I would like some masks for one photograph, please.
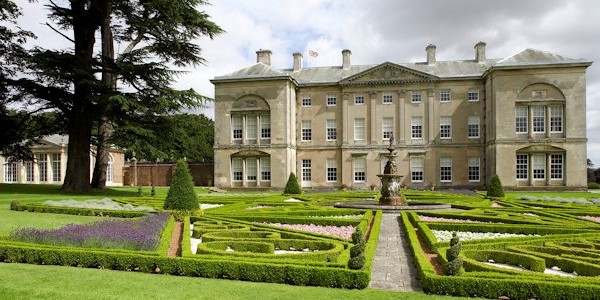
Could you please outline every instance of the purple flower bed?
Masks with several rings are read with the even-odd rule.
[[[13,231],[10,237],[11,240],[26,242],[46,244],[61,246],[69,246],[91,248],[109,248],[152,251],[157,248],[163,231],[167,223],[170,213],[166,212],[146,215],[138,219],[109,219],[87,224],[70,224],[58,229],[50,230],[44,230],[33,228],[20,228]]]

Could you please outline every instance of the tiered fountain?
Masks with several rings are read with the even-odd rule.
[[[403,210],[419,210],[448,209],[452,206],[448,204],[444,204],[427,202],[415,201],[408,203],[402,194],[400,184],[402,176],[398,172],[395,160],[397,156],[393,147],[393,135],[390,139],[390,146],[386,149],[390,152],[386,156],[388,160],[382,174],[377,175],[381,181],[381,196],[378,203],[371,201],[347,202],[339,202],[334,204],[334,207],[343,208],[370,209],[382,210],[385,213],[396,213]]]
[[[393,134],[390,138],[390,146],[386,149],[390,152],[386,156],[388,160],[385,166],[383,174],[376,175],[381,179],[381,196],[379,200],[379,205],[391,205],[395,206],[402,205],[407,205],[406,199],[401,195],[400,181],[403,176],[398,174],[395,159],[397,155],[393,146],[394,137]]]

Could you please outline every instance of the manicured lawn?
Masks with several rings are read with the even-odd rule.
[[[600,194],[596,193],[584,192],[536,192],[520,191],[518,192],[506,192],[505,194],[507,198],[514,199],[521,196],[528,196],[543,197],[545,196],[550,197],[573,198],[583,198],[587,199],[592,198],[600,198]]]
[[[129,272],[68,267],[0,263],[0,273],[3,277],[0,281],[0,298],[5,299],[337,299],[468,299],[466,298],[434,296],[419,293],[407,293],[375,290],[371,289],[359,290],[350,290],[286,285],[200,278],[182,277]]]

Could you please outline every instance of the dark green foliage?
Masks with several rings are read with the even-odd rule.
[[[138,186],[137,192],[137,196],[139,197],[143,197],[143,191],[141,186]]]
[[[460,258],[460,253],[462,245],[458,237],[454,231],[453,236],[451,240],[451,246],[446,252],[447,260],[447,264],[443,267],[445,275],[461,275],[463,266],[463,261],[461,257]]]
[[[163,208],[170,210],[181,210],[192,211],[199,208],[199,203],[194,190],[194,184],[187,163],[183,160],[179,160],[176,165],[171,185]]]
[[[298,182],[296,175],[292,172],[290,174],[284,190],[284,194],[301,194],[302,192],[301,188]]]
[[[362,254],[355,257],[350,258],[350,259],[348,262],[348,268],[355,270],[358,270],[362,268],[365,264],[366,259],[364,254]]]
[[[354,244],[365,243],[364,233],[360,227],[357,227],[355,231],[351,236],[352,241]]]
[[[588,185],[588,189],[600,189],[600,184],[599,184],[595,182],[589,182]]]
[[[350,256],[351,258],[356,257],[364,253],[365,248],[365,244],[363,243],[358,243],[360,244],[356,244],[350,248]]]
[[[152,197],[156,196],[156,193],[154,185],[153,187],[152,185],[151,190],[150,196],[152,196]]]
[[[493,197],[500,198],[505,197],[505,195],[503,187],[501,182],[500,179],[497,174],[492,177],[490,184],[487,191],[487,197]]]

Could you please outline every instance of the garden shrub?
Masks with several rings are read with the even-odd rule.
[[[588,185],[588,189],[600,189],[600,184],[599,184],[595,182],[589,182]]]
[[[361,254],[355,257],[351,257],[349,261],[348,262],[348,268],[355,270],[359,270],[360,269],[365,265],[366,259],[364,254],[362,252]]]
[[[357,227],[355,231],[352,235],[351,237],[354,244],[358,244],[363,243],[365,242],[364,235],[363,231],[359,228],[361,227]]]
[[[169,210],[181,210],[192,211],[199,208],[199,203],[194,190],[194,184],[187,163],[183,160],[179,160],[176,165],[171,185],[163,208]]]
[[[450,248],[446,252],[447,263],[444,267],[444,273],[447,275],[461,275],[463,266],[463,262],[461,256],[460,258],[460,253],[462,245],[458,237],[454,231],[453,236],[450,242]]]
[[[297,179],[296,175],[292,172],[290,174],[284,190],[284,194],[302,194],[302,191]]]
[[[490,184],[487,191],[487,197],[501,198],[505,197],[505,195],[503,187],[501,182],[500,179],[497,174],[492,177]]]

